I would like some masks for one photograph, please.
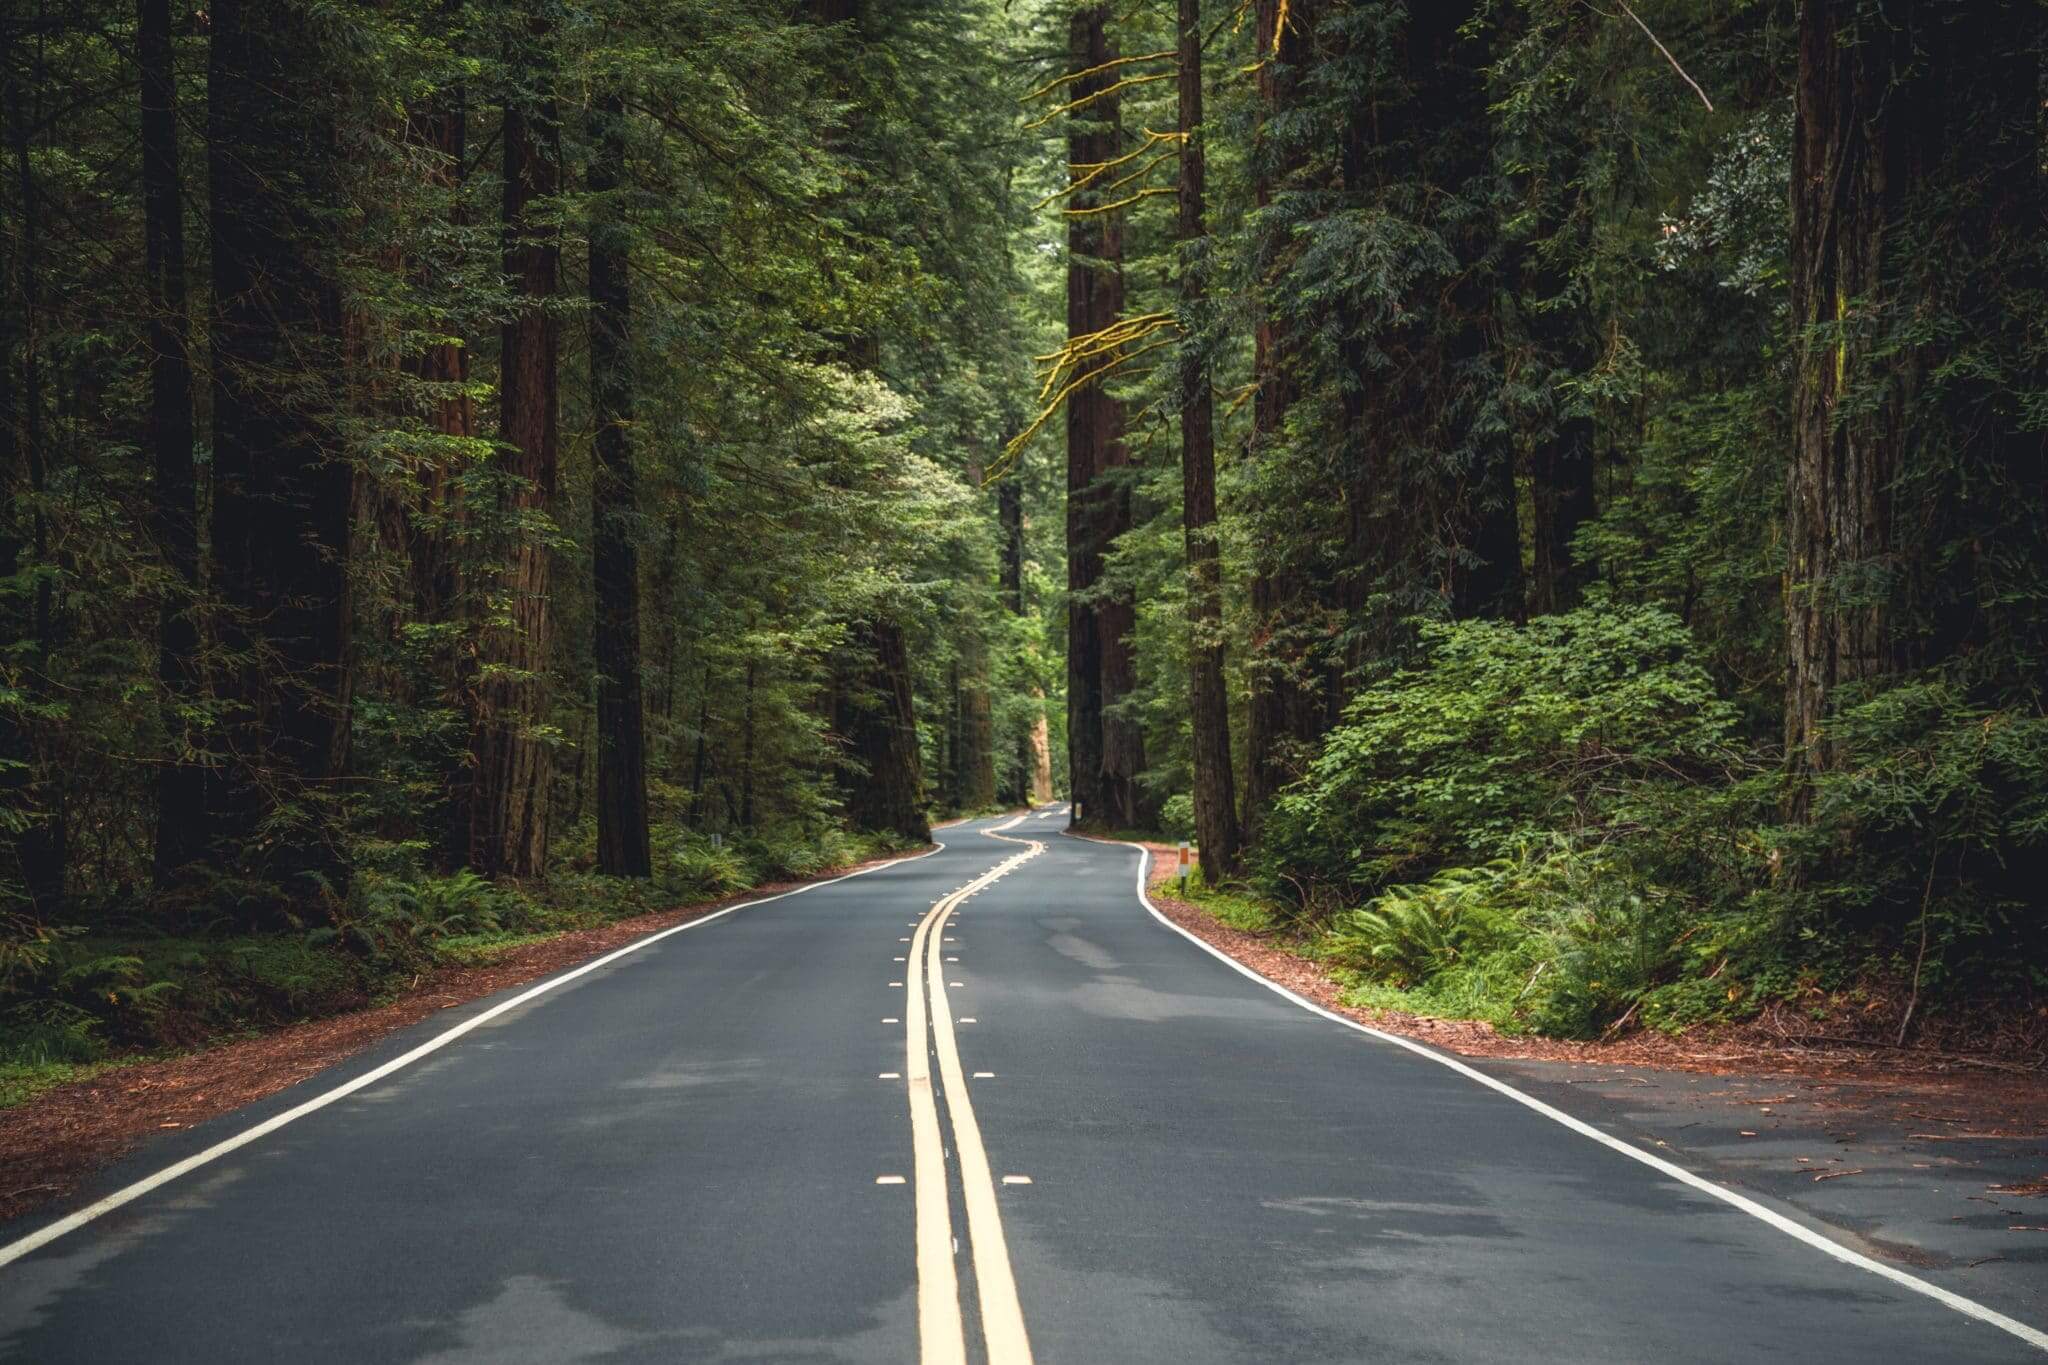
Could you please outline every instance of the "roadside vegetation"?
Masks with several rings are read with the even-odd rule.
[[[2022,1050],[2038,1046],[2043,932],[2032,871],[2048,852],[2048,724],[1968,706],[1939,686],[1898,687],[1842,716],[1879,758],[1853,772],[1820,778],[1810,823],[1782,818],[1784,776],[1769,749],[1745,737],[1740,709],[1720,694],[1680,620],[1655,608],[1584,610],[1521,624],[1478,622],[1423,626],[1415,659],[1351,701],[1301,781],[1280,794],[1246,876],[1214,890],[1195,880],[1191,897],[1227,926],[1276,936],[1339,974],[1355,1002],[1569,1038],[1606,1037],[1630,1025],[1669,1030],[1748,1019],[1767,1006],[1789,1006],[1810,1032],[1898,1043],[1915,1034],[1909,1011],[1934,1010],[1950,1032],[1976,1044],[2005,1027]],[[1881,936],[1857,926],[1895,925]]]
[[[465,869],[445,876],[362,869],[345,901],[312,926],[256,933],[198,929],[176,934],[141,919],[17,941],[0,994],[0,1109],[24,1101],[50,1086],[95,1075],[116,1059],[149,1057],[238,1038],[274,1026],[362,1007],[418,985],[438,968],[482,964],[518,946],[655,912],[725,899],[768,884],[820,876],[913,847],[892,834],[858,835],[831,828],[813,834],[761,832],[728,842],[671,830],[655,843],[655,874],[644,880],[603,877],[575,864],[541,883],[490,882]]]
[[[2048,1054],[2048,482],[2048,153],[2042,116],[2048,9],[2031,0],[1187,0],[1119,6],[1076,0],[398,0],[48,1],[0,16],[0,1067],[38,1076],[334,1010],[522,941],[922,843],[940,816],[1069,795],[1085,828],[1193,836],[1226,916],[1278,925],[1374,998],[1577,1038],[1794,1012],[1805,1029]]]

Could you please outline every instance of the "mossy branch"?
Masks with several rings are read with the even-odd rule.
[[[1136,86],[1177,78],[1177,70],[1140,76],[1123,78],[1104,88],[1055,107],[1023,127],[1025,131],[1034,130],[1062,115],[1077,112],[1096,101]]]
[[[1020,102],[1026,102],[1043,97],[1058,88],[1109,70],[1136,63],[1174,58],[1178,56],[1177,50],[1170,49],[1153,53],[1121,57],[1078,71],[1063,75],[1037,88],[1021,98]]]

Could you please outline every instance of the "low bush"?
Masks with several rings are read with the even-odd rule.
[[[1266,824],[1256,870],[1266,890],[1310,904],[1317,883],[1352,905],[1397,883],[1425,881],[1440,868],[1505,856],[1522,840],[1552,832],[1583,834],[1609,824],[1641,783],[1686,783],[1721,774],[1733,761],[1737,716],[1696,660],[1683,622],[1658,608],[1581,610],[1521,625],[1489,621],[1421,624],[1418,661],[1359,693],[1302,780],[1278,799]]]

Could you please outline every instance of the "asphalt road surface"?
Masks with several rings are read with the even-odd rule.
[[[261,1104],[151,1144],[92,1192],[103,1204],[0,1228],[0,1359],[41,1362],[949,1361],[1126,1363],[1596,1361],[2039,1361],[2047,1336],[1845,1250],[1772,1204],[1735,1197],[1409,1047],[1333,1021],[1251,979],[1156,918],[1137,897],[1135,851],[1063,836],[1051,810],[944,830],[942,851],[708,919],[506,996],[447,1011],[365,1056]]]

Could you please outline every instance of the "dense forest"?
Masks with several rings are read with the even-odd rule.
[[[1081,829],[1195,840],[1198,900],[1337,966],[1362,1000],[1576,1037],[1796,1010],[1816,1030],[1907,1044],[2038,1047],[2048,1008],[2048,458],[2048,8],[2034,0],[1157,0],[1125,7],[1050,0],[214,0],[12,0],[0,22],[0,471],[0,1064],[22,1077],[342,1006],[522,938],[818,872],[928,840],[934,818],[1067,796]]]

